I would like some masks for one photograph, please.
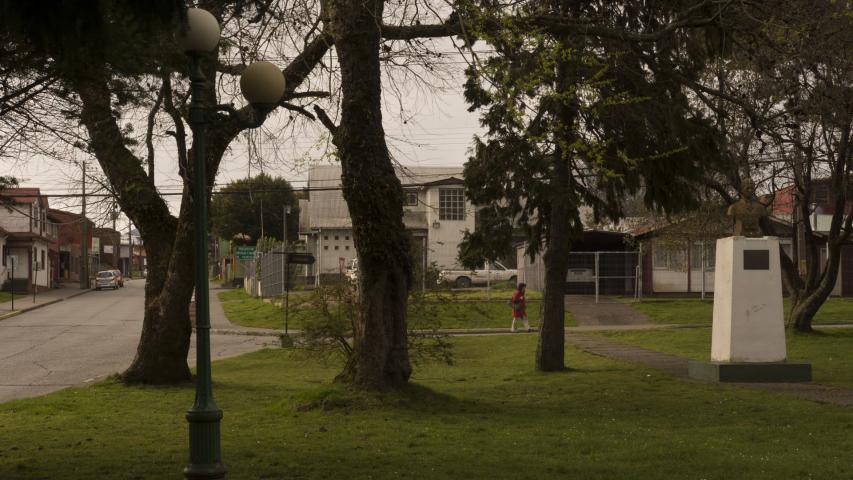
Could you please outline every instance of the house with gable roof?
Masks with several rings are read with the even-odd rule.
[[[440,269],[457,268],[458,246],[466,229],[475,231],[475,208],[465,197],[462,176],[462,167],[398,167],[394,169],[404,189],[405,197],[403,222],[423,254],[421,259],[428,265],[435,263]],[[349,265],[356,256],[351,218],[341,190],[341,167],[337,165],[311,167],[308,178],[308,198],[299,201],[300,217],[299,233],[307,248],[316,257],[311,276],[339,276],[343,266]]]

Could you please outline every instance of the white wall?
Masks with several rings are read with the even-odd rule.
[[[31,232],[29,215],[30,209],[30,205],[17,205],[10,211],[4,208],[0,210],[0,226],[9,232]]]
[[[428,229],[428,262],[435,262],[439,268],[459,268],[457,260],[458,252],[458,246],[466,229],[474,232],[475,226],[475,220],[474,207],[466,200],[465,216],[464,220],[439,220],[439,188],[457,188],[457,186],[446,186],[444,187],[431,187],[426,191],[425,200],[428,206],[426,217]],[[438,222],[438,228],[435,228],[434,222]]]
[[[315,255],[315,269],[318,268],[321,274],[338,274],[340,270],[340,258],[344,258],[345,266],[349,264],[352,259],[356,258],[356,253],[352,233],[350,229],[323,230],[317,235],[312,236],[313,240],[309,240],[308,245],[308,251]]]

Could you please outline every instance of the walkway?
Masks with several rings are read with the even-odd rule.
[[[32,293],[28,294],[16,294],[14,301],[9,301],[0,303],[0,320],[18,315],[25,312],[42,307],[87,293],[93,291],[89,289],[80,289],[78,285],[72,284],[53,289],[41,289],[35,296],[35,301]],[[14,302],[14,310],[12,307]]]
[[[570,333],[567,337],[567,342],[584,352],[613,359],[635,363],[661,371],[680,379],[695,381],[688,376],[688,359],[622,343],[608,338]],[[812,383],[731,383],[735,385],[752,389],[786,394],[807,400],[843,406],[853,406],[853,390]]]
[[[612,326],[635,325],[647,325],[651,323],[645,315],[634,309],[627,303],[622,303],[615,299],[609,298],[607,303],[595,303],[595,297],[591,296],[565,295],[565,307],[571,314],[576,326]]]

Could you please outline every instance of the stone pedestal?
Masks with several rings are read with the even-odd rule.
[[[787,364],[782,295],[781,272],[779,258],[779,243],[776,237],[749,238],[745,237],[728,237],[717,240],[715,273],[711,363],[691,362],[689,372],[692,377],[712,381],[747,381],[751,382],[810,381],[810,364]]]

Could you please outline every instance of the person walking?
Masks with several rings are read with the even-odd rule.
[[[510,302],[512,309],[512,318],[511,331],[516,333],[516,321],[523,318],[524,325],[527,332],[531,331],[526,313],[526,306],[525,293],[526,283],[520,283],[517,287],[516,291],[514,292]]]

